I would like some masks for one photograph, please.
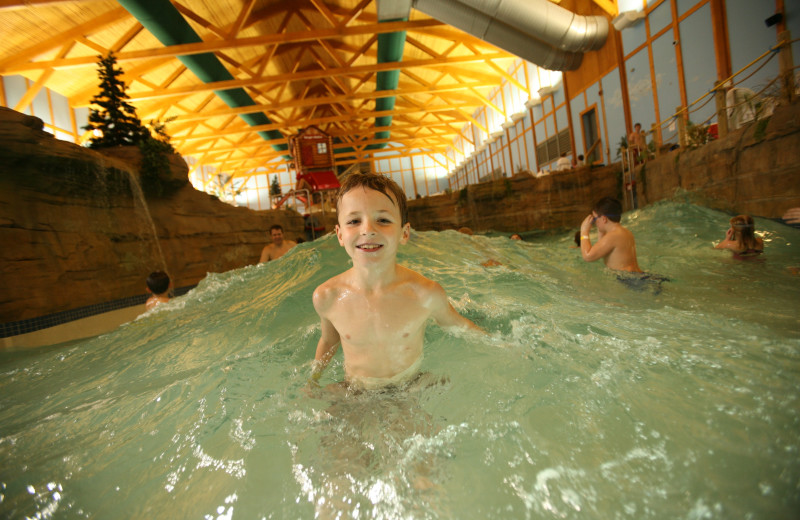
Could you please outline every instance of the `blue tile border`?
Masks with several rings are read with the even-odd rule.
[[[124,308],[144,304],[150,295],[144,294],[124,298],[108,302],[100,303],[29,319],[12,322],[0,323],[0,338],[11,337],[44,329],[63,324],[80,319]],[[197,286],[195,285],[181,287],[173,290],[173,296],[177,297],[185,294]]]

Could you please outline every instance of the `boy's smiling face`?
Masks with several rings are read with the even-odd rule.
[[[410,235],[410,224],[402,224],[399,207],[390,195],[364,187],[357,187],[344,194],[338,207],[338,223],[336,227],[337,238],[354,262],[369,262],[395,258],[399,245],[407,242]]]

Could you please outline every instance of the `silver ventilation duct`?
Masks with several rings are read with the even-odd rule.
[[[549,70],[573,70],[579,68],[584,51],[598,49],[604,45],[608,34],[608,20],[599,16],[579,16],[546,0],[412,0],[413,7],[438,20],[453,26],[509,52]]]

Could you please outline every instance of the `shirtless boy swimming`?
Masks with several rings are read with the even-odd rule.
[[[620,224],[622,209],[621,203],[616,199],[609,197],[604,197],[596,203],[590,215],[585,218],[581,225],[580,234],[580,247],[583,259],[588,262],[592,262],[602,258],[607,268],[620,271],[641,272],[637,261],[635,241],[632,233]],[[598,241],[593,245],[590,240],[589,234],[593,223],[598,229]]]
[[[442,287],[437,283],[396,263],[398,248],[410,239],[410,226],[407,219],[405,194],[389,177],[373,174],[353,174],[345,180],[339,191],[337,203],[338,224],[335,229],[338,240],[352,260],[353,267],[321,284],[313,293],[313,304],[321,320],[321,335],[316,351],[312,379],[318,380],[341,343],[344,357],[345,380],[348,385],[355,388],[372,389],[406,382],[417,374],[422,359],[424,331],[428,319],[432,318],[442,327],[481,329],[458,313],[450,304]]]

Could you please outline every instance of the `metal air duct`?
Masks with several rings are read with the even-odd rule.
[[[580,66],[583,51],[599,49],[605,43],[608,33],[608,20],[598,16],[579,16],[546,0],[413,0],[413,7],[436,19],[453,26],[509,52],[549,70],[574,70]]]

